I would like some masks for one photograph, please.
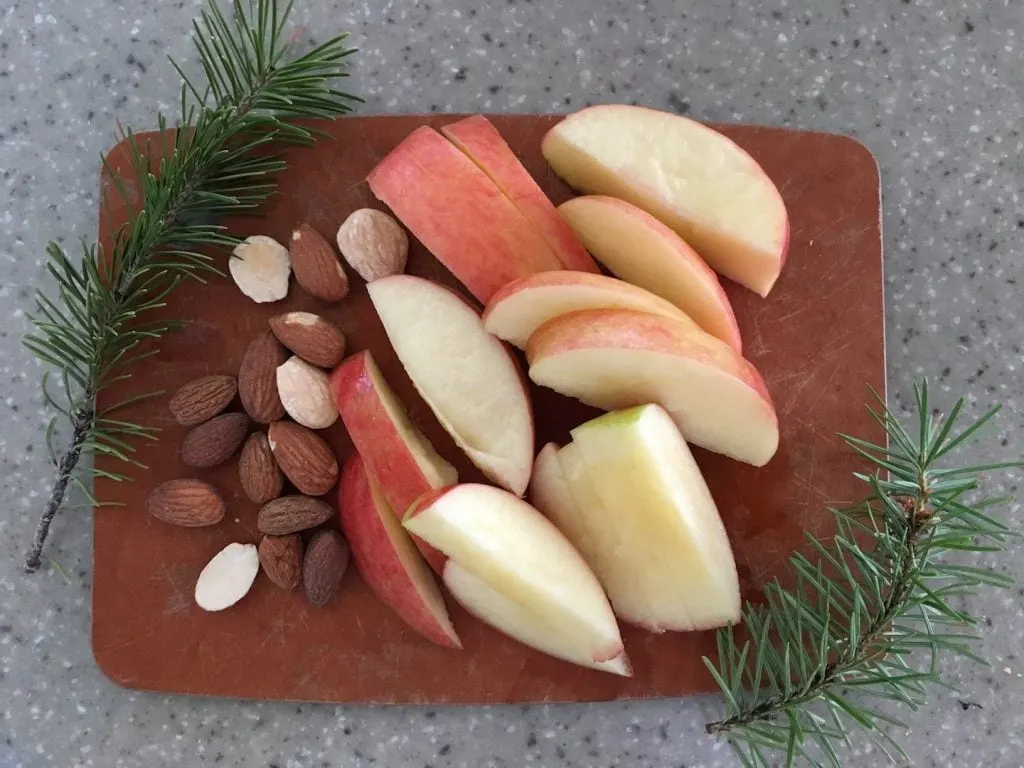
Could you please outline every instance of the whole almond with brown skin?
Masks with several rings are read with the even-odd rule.
[[[181,457],[183,462],[191,467],[208,468],[216,466],[227,460],[238,450],[245,438],[250,422],[249,416],[242,413],[232,412],[223,414],[193,428],[186,436],[181,447]]]
[[[184,527],[198,527],[216,524],[224,517],[226,506],[220,494],[214,486],[196,479],[175,479],[163,483],[154,488],[147,497],[146,504],[148,512],[155,517],[165,522]]]
[[[242,488],[247,497],[254,503],[263,504],[278,497],[282,491],[284,483],[284,476],[274,457],[268,437],[265,433],[257,432],[250,435],[242,449],[239,461],[239,477]]]
[[[350,555],[348,546],[343,537],[337,532],[332,530],[323,530],[314,534],[307,547],[303,560],[302,576],[305,593],[311,605],[318,607],[325,605],[336,595],[347,567]]]
[[[291,590],[301,582],[303,554],[301,537],[298,533],[281,536],[264,536],[258,545],[258,554],[261,566],[268,577],[274,584],[286,590]]]
[[[183,426],[196,426],[220,414],[234,398],[237,392],[237,383],[233,376],[222,375],[209,375],[194,379],[181,386],[174,394],[169,402],[169,408],[177,423]]]
[[[348,280],[341,263],[332,247],[324,237],[307,223],[302,223],[292,234],[290,249],[293,271],[300,286],[313,297],[330,302],[338,302],[346,296],[349,289]]]
[[[278,464],[285,475],[301,493],[311,496],[319,496],[327,493],[337,483],[339,468],[333,451],[326,441],[313,431],[297,423],[279,420],[269,426],[269,445]]]
[[[272,332],[266,331],[255,338],[248,347],[241,363],[238,380],[239,395],[245,410],[255,422],[267,424],[283,417],[285,413],[277,388],[276,372],[278,367],[288,359],[288,351],[278,341]]]
[[[290,495],[275,499],[263,505],[258,514],[257,527],[263,534],[278,535],[285,535],[313,528],[329,520],[335,513],[334,507],[318,499],[300,495]]]
[[[344,356],[346,342],[343,333],[337,326],[318,315],[308,312],[294,311],[275,316],[269,322],[271,328],[278,340],[299,357],[313,365],[323,368],[332,368],[338,365]]]

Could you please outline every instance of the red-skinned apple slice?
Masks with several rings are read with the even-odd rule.
[[[492,297],[483,314],[484,327],[494,335],[522,349],[526,347],[529,338],[535,330],[549,320],[566,313],[586,309],[616,308],[637,310],[670,317],[697,327],[685,313],[673,304],[641,288],[611,277],[571,271],[538,273],[509,283]]]
[[[350,547],[356,567],[372,591],[410,626],[430,641],[446,647],[461,648],[461,643],[451,622],[439,588],[428,566],[380,490],[369,476],[361,456],[356,452],[344,463],[338,501],[341,525]]]
[[[542,152],[559,176],[577,190],[625,199],[650,213],[681,235],[715,270],[765,296],[770,292],[784,264],[789,242],[789,219],[781,195],[773,182],[752,157],[729,138],[707,126],[679,115],[629,105],[604,105],[582,109],[550,129],[542,143]]]
[[[368,181],[373,194],[387,205],[420,242],[460,280],[477,299],[485,303],[495,291],[513,279],[536,272],[561,269],[561,263],[537,230],[495,183],[471,160],[432,128],[423,125],[408,136],[370,172]]]
[[[508,492],[487,485],[463,484],[429,493],[410,512],[403,525],[448,556],[442,579],[455,598],[475,615],[515,638],[546,653],[577,664],[628,676],[630,670],[614,615],[597,578],[562,533],[533,507]]]
[[[629,310],[603,309],[568,313],[543,324],[530,338],[526,352],[532,381],[608,411],[657,402],[671,414],[687,441],[759,467],[768,462],[777,450],[779,436],[777,416],[762,378],[752,365],[724,343],[706,333],[671,318]]]
[[[495,482],[520,496],[526,490],[532,466],[534,434],[532,410],[523,375],[508,349],[484,329],[480,316],[466,301],[448,289],[424,279],[408,275],[394,275],[369,283],[368,291],[390,341],[414,385],[445,428],[476,466]]]
[[[554,252],[565,269],[596,273],[600,270],[571,229],[557,212],[551,201],[515,155],[494,125],[483,115],[475,115],[442,127],[442,133],[482,169],[533,225]]]
[[[742,352],[740,333],[731,305],[715,273],[694,250],[671,229],[646,212],[626,201],[599,195],[577,197],[562,204],[558,209],[596,258],[616,276],[672,302],[709,333],[725,342],[738,352]]]

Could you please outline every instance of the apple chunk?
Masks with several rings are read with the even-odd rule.
[[[782,197],[770,178],[750,155],[726,136],[696,121],[673,114],[629,105],[609,105],[586,108],[566,118],[544,136],[542,152],[558,175],[579,191],[608,195],[626,200],[654,215],[682,236],[714,269],[764,296],[770,292],[784,264],[789,242],[789,220]]]
[[[429,568],[380,490],[369,476],[361,456],[354,453],[345,463],[339,488],[339,510],[342,529],[350,546],[355,565],[372,591],[412,628],[434,643],[450,648],[462,648],[461,643],[452,624],[440,590]]]
[[[396,353],[416,388],[442,424],[475,465],[497,483],[520,496],[526,490],[532,465],[534,433],[531,404],[521,372],[506,346],[485,331],[479,314],[454,292],[424,279],[407,275],[393,275],[368,284],[370,297]]]
[[[423,125],[408,136],[370,172],[368,181],[373,194],[387,205],[424,246],[461,281],[477,299],[485,303],[495,291],[517,277],[541,271],[562,269],[561,263],[537,230],[516,206],[476,164],[432,128]]]
[[[737,574],[730,544],[713,498],[685,442],[669,415],[660,406],[650,405],[604,415],[572,430],[573,442],[556,453],[552,445],[540,453],[533,483],[533,497],[538,505],[573,542],[603,583],[618,617],[654,631],[707,629],[737,622],[740,614],[740,597]]]
[[[630,310],[599,310],[578,311],[557,317],[540,327],[530,338],[526,352],[532,381],[606,411],[652,403],[661,404],[672,416],[687,441],[756,466],[764,466],[777,450],[779,437],[777,417],[768,392],[758,371],[727,345],[704,332],[673,319]]]
[[[693,324],[692,320],[678,307],[646,290],[611,277],[570,271],[540,273],[513,281],[496,293],[486,307],[483,316],[485,328],[494,335],[522,349],[534,331],[550,319],[574,311],[586,309],[615,308],[632,309],[673,318],[685,323]]]
[[[556,255],[565,269],[597,273],[598,267],[544,192],[515,155],[494,125],[483,115],[475,115],[442,127],[441,131],[449,140],[481,168],[532,224]]]
[[[672,302],[709,333],[724,341],[738,352],[743,351],[740,333],[732,308],[716,275],[693,249],[672,230],[649,214],[628,202],[605,196],[594,195],[577,197],[561,205],[558,211],[570,224],[596,258],[618,277]]]
[[[463,484],[436,491],[420,500],[404,521],[405,527],[448,556],[442,579],[455,598],[475,615],[524,643],[566,661],[623,675],[631,674],[613,612],[595,575],[562,533],[529,504],[501,489],[479,484]]]

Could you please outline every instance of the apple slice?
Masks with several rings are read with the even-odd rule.
[[[586,108],[568,117],[546,133],[541,150],[558,175],[577,190],[625,199],[652,214],[681,235],[716,270],[766,297],[784,266],[790,235],[789,220],[781,195],[771,179],[746,151],[722,134],[694,120],[664,112],[627,105],[608,105]]]
[[[418,391],[470,460],[495,482],[520,496],[526,490],[532,466],[534,431],[531,405],[522,374],[506,346],[485,331],[479,314],[456,293],[427,280],[409,275],[393,275],[368,284],[370,297],[396,353]]]
[[[599,269],[571,229],[557,212],[551,201],[515,155],[493,124],[483,115],[475,115],[442,127],[441,131],[450,141],[480,167],[533,225],[558,258],[565,269],[597,273]]]
[[[550,319],[569,312],[587,309],[614,308],[632,309],[665,316],[696,326],[686,314],[673,304],[641,288],[611,277],[571,271],[538,273],[509,283],[492,297],[483,314],[484,327],[494,335],[522,349],[534,331]]]
[[[598,260],[618,277],[672,302],[705,330],[728,344],[738,352],[742,352],[740,333],[732,308],[716,275],[693,249],[672,230],[644,211],[628,202],[605,196],[580,196],[562,204],[558,210]]]
[[[430,641],[446,647],[461,648],[461,643],[452,624],[440,590],[426,563],[378,487],[369,476],[362,457],[356,452],[345,462],[339,487],[338,505],[342,529],[349,544],[356,567],[372,591],[410,626]]]
[[[631,310],[603,309],[568,313],[543,324],[530,338],[526,351],[532,381],[606,411],[657,402],[669,412],[688,441],[755,466],[763,466],[776,453],[779,437],[777,417],[768,392],[757,369],[724,343],[698,329],[674,319]]]
[[[485,303],[495,291],[513,279],[536,272],[561,269],[562,264],[537,230],[495,183],[464,154],[429,126],[421,126],[408,136],[370,172],[368,181],[373,194],[386,204],[431,253],[455,275],[477,299]]]
[[[661,406],[649,405],[607,414],[572,430],[574,442],[557,452],[552,445],[540,454],[533,484],[534,500],[576,546],[601,580],[618,617],[654,631],[710,629],[739,621],[741,603],[738,578],[731,547],[714,500],[678,428]]]
[[[405,527],[448,556],[442,579],[455,598],[475,615],[511,636],[546,653],[574,663],[628,676],[630,671],[614,614],[596,577],[567,539],[533,507],[504,490],[480,484],[463,484],[432,492],[419,501],[404,521]]]

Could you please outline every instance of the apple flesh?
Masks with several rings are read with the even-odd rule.
[[[519,496],[526,490],[532,466],[534,437],[532,410],[523,375],[508,349],[485,330],[479,314],[456,293],[424,279],[408,275],[393,275],[368,284],[370,297],[396,353],[417,390],[458,445],[487,477]]]
[[[767,297],[784,265],[790,234],[788,214],[778,189],[756,161],[733,141],[701,123],[673,114],[629,105],[606,105],[586,108],[568,117],[546,133],[541,150],[557,174],[577,190],[620,198],[642,208],[676,231],[718,272]]]
[[[548,445],[540,454],[532,488],[534,502],[570,539],[598,575],[607,592],[618,617],[653,631],[710,629],[739,621],[741,603],[737,574],[731,547],[713,498],[685,442],[669,415],[660,406],[650,405],[607,414],[572,430],[573,442],[560,450]]]
[[[483,314],[484,326],[490,333],[522,349],[526,348],[528,339],[536,329],[551,319],[570,312],[586,309],[616,308],[631,309],[674,318],[681,322],[693,324],[692,320],[681,310],[673,304],[644,289],[610,277],[579,272],[561,271],[538,273],[509,283],[492,297]]]
[[[526,351],[532,381],[607,411],[655,402],[669,411],[687,441],[756,466],[764,466],[776,452],[779,439],[778,420],[763,379],[752,365],[724,343],[706,333],[673,319],[632,310],[604,309],[573,312],[548,321],[531,336]]]
[[[339,488],[339,510],[342,529],[349,544],[356,567],[374,594],[410,626],[427,639],[439,645],[452,648],[462,647],[451,621],[440,590],[429,568],[377,485],[370,477],[361,456],[356,452],[345,463]]]
[[[499,188],[476,164],[432,128],[422,125],[408,136],[370,172],[368,181],[373,194],[387,205],[420,242],[481,302],[486,302],[494,292],[507,283],[526,274],[562,268],[561,262],[531,223]]]
[[[441,131],[456,147],[467,155],[490,178],[533,225],[558,258],[564,269],[598,273],[599,269],[571,229],[559,215],[551,201],[515,155],[493,124],[483,115],[475,115],[442,127]]]
[[[561,205],[558,210],[598,260],[619,278],[649,291],[673,303],[709,333],[725,342],[738,352],[742,352],[742,340],[733,310],[717,276],[697,253],[673,231],[648,213],[625,201],[605,196],[594,195],[577,197]]]
[[[442,579],[454,597],[472,613],[525,644],[572,663],[629,676],[630,670],[615,617],[597,578],[563,534],[532,506],[506,491],[487,485],[463,484],[436,491],[420,500],[404,521],[405,527],[448,556]]]

